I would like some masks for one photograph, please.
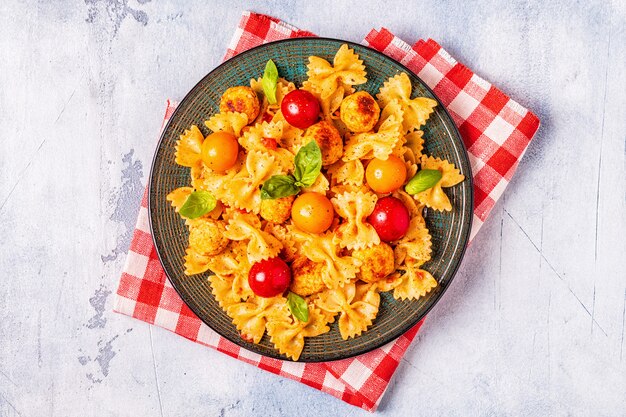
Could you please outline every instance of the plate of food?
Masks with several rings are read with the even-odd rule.
[[[248,350],[278,359],[308,362],[337,360],[362,354],[389,343],[418,323],[438,301],[455,276],[469,239],[473,206],[472,181],[468,155],[450,116],[432,91],[410,70],[377,51],[358,44],[326,38],[300,38],[269,43],[241,53],[210,72],[182,100],[164,129],[153,161],[149,183],[150,225],[158,256],[171,283],[188,307],[215,332]]]

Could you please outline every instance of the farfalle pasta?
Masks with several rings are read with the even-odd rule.
[[[421,169],[439,170],[442,174],[441,179],[432,187],[416,195],[416,199],[428,207],[438,210],[452,211],[452,206],[448,197],[442,189],[444,187],[451,187],[463,181],[465,178],[454,165],[445,160],[429,156],[423,155],[421,159]]]
[[[204,136],[197,126],[193,125],[189,129],[184,131],[176,145],[175,162],[181,166],[194,167],[201,163],[201,148],[204,140]]]
[[[352,250],[365,248],[379,243],[380,239],[372,225],[364,220],[373,212],[378,197],[373,193],[358,192],[347,192],[338,195],[331,200],[336,212],[344,221],[336,230],[333,240],[341,246]]]
[[[428,155],[423,127],[437,104],[431,98],[415,97],[408,74],[400,73],[386,81],[374,97],[364,89],[354,89],[367,83],[367,72],[362,60],[348,45],[343,45],[331,60],[313,56],[309,58],[307,77],[300,89],[294,83],[279,76],[276,64],[270,60],[262,77],[250,80],[249,86],[226,86],[218,112],[205,121],[206,133],[194,124],[181,134],[175,149],[175,163],[190,168],[190,184],[171,190],[167,199],[189,228],[189,241],[182,264],[186,275],[207,273],[213,296],[247,342],[259,343],[265,336],[284,357],[298,361],[308,339],[336,330],[344,340],[357,337],[374,325],[381,301],[380,292],[388,292],[398,300],[414,300],[427,295],[438,283],[427,269],[434,248],[424,213],[427,209],[449,211],[454,209],[445,189],[465,180],[456,167],[448,161]],[[406,223],[401,234],[390,235],[380,227],[380,206],[391,199],[405,209]],[[319,110],[306,124],[291,109],[295,95]],[[398,185],[381,192],[390,171]]]
[[[320,274],[327,288],[335,288],[344,284],[355,278],[360,264],[359,260],[350,256],[345,256],[341,255],[341,249],[330,232],[319,237],[306,241],[301,248],[304,255],[313,262],[325,264]]]
[[[321,310],[312,307],[309,314],[310,318],[305,322],[297,320],[285,321],[287,320],[270,320],[267,325],[267,332],[271,339],[270,339],[279,352],[294,360],[298,359],[304,347],[304,337],[314,337],[320,335],[329,331],[328,319]]]
[[[403,120],[402,122],[405,132],[410,132],[421,127],[425,124],[437,103],[435,100],[425,97],[410,98],[412,90],[410,79],[406,73],[401,73],[391,78],[383,85],[377,97],[382,108],[397,99],[403,111]]]
[[[240,213],[236,213],[233,219],[230,220],[223,235],[224,237],[233,241],[248,241],[247,252],[248,259],[251,264],[262,260],[271,258],[278,255],[283,246],[279,240],[271,234],[266,232],[261,229],[261,223],[256,215]]]
[[[248,119],[247,114],[235,112],[229,112],[225,113],[218,113],[210,117],[210,119],[205,122],[205,126],[213,132],[225,132],[233,134],[236,136],[240,135],[243,128],[248,125]]]
[[[395,111],[388,111],[386,117],[382,118],[376,132],[359,133],[354,135],[348,134],[344,150],[343,161],[349,161],[359,159],[368,160],[374,158],[385,159],[392,154],[398,145],[404,138],[402,128],[402,111],[399,107],[396,101],[391,101],[383,110],[383,115],[389,106]]]
[[[380,296],[376,290],[376,286],[369,284],[359,284],[351,283],[338,288],[321,293],[315,302],[319,308],[330,313],[340,313],[339,321],[339,328],[342,338],[346,340],[351,337],[358,336],[371,325],[378,312],[380,301]]]

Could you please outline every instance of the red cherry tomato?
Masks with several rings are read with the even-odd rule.
[[[267,149],[276,150],[278,146],[278,144],[276,140],[272,138],[264,137],[261,141],[262,143]]]
[[[305,90],[293,90],[284,97],[281,104],[281,110],[286,121],[293,126],[301,129],[305,129],[317,122],[320,111],[320,106],[316,96]]]
[[[401,200],[391,196],[387,196],[378,200],[373,211],[367,219],[367,220],[374,228],[382,241],[389,242],[397,240],[403,237],[409,228],[410,218],[408,210]]]
[[[289,267],[282,259],[275,257],[255,263],[250,270],[248,279],[250,287],[255,294],[261,297],[273,297],[282,293],[289,287],[291,280],[291,272]]]
[[[271,114],[266,112],[263,114],[262,121],[263,122],[267,122],[267,123],[271,122],[274,116]]]

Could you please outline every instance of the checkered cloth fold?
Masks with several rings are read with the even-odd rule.
[[[243,349],[220,336],[203,323],[182,301],[167,279],[158,259],[149,229],[146,192],[143,199],[133,237],[115,299],[114,310],[169,330],[270,372],[290,378],[330,394],[350,404],[372,411],[376,409],[398,365],[422,323],[418,324],[396,340],[369,353],[345,360],[323,363],[302,363],[283,361],[262,356]],[[539,124],[536,116],[455,60],[433,40],[420,41],[410,46],[387,30],[371,31],[363,43],[380,51],[405,65],[422,78],[435,92],[450,112],[462,135],[470,156],[475,188],[475,206],[472,236],[474,236],[505,189]],[[314,36],[311,32],[303,31],[269,16],[245,12],[225,56],[225,60],[256,45],[287,38]],[[176,106],[168,100],[163,126],[167,123]]]

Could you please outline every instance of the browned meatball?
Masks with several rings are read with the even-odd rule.
[[[322,164],[325,166],[332,164],[341,158],[343,151],[343,142],[340,134],[332,123],[325,121],[321,121],[309,127],[306,131],[304,138],[304,144],[308,144],[312,140],[316,141],[321,150],[322,156]]]
[[[260,105],[256,92],[249,87],[243,86],[235,86],[227,89],[222,95],[220,103],[220,112],[224,113],[229,112],[237,112],[246,114],[248,118],[248,123],[250,123],[256,119],[260,111]]]
[[[348,96],[342,101],[340,109],[340,118],[349,130],[353,132],[366,132],[371,131],[379,120],[380,108],[375,99],[368,93],[364,91],[360,91]]]
[[[261,200],[260,214],[263,219],[280,225],[290,218],[292,205],[295,198],[295,196],[289,196],[284,198]]]
[[[189,246],[194,248],[201,254],[210,256],[221,253],[227,246],[230,240],[224,236],[225,230],[223,222],[207,218],[201,218],[193,221],[190,226],[189,235]]]
[[[291,291],[303,297],[311,295],[324,290],[326,287],[322,279],[322,275],[324,264],[314,262],[303,256],[298,256],[291,265],[292,275],[292,281],[290,287]]]
[[[394,253],[392,248],[388,244],[380,242],[380,244],[372,246],[373,247],[353,251],[352,256],[362,261],[360,273],[357,278],[369,283],[375,282],[384,278],[395,270],[394,261]]]

